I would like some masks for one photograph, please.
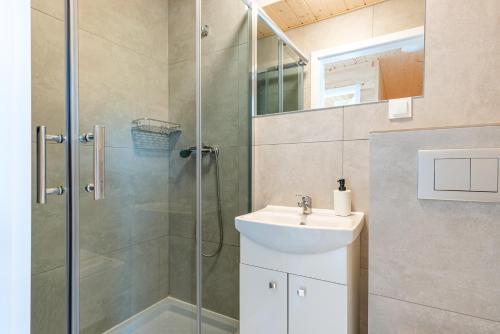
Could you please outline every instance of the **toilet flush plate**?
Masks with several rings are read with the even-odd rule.
[[[500,148],[485,148],[483,149],[457,149],[435,150],[420,150],[418,153],[418,199],[446,200],[486,202],[500,202],[500,179],[499,175],[500,165]]]

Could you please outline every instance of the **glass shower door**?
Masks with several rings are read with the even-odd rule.
[[[194,71],[194,17],[191,13],[195,0],[147,1],[79,1],[78,14],[79,96],[80,162],[79,223],[79,317],[80,333],[90,334],[109,333],[142,333],[146,334],[181,333],[196,333],[196,308],[191,297],[196,293],[196,273],[188,264],[195,264],[196,252],[186,247],[195,228],[195,175],[192,163],[180,157],[181,150],[194,144],[193,140],[195,112]]]
[[[64,1],[54,0],[50,5],[46,2],[33,1],[31,9],[32,41],[32,88],[32,216],[31,313],[31,334],[62,334],[66,333],[66,247],[66,195],[60,187],[66,187],[66,163],[65,146],[67,145],[65,129],[65,96],[66,92],[65,73],[65,34],[63,21]]]
[[[80,1],[70,1],[33,3],[33,152],[34,170],[33,199],[32,333],[63,334],[137,333],[144,334],[195,334],[215,329],[217,333],[235,333],[238,329],[239,238],[233,223],[235,216],[248,211],[250,203],[250,131],[248,59],[248,15],[246,6],[238,0],[215,2],[192,0],[124,1]],[[201,32],[201,24],[209,26]],[[65,2],[70,10],[65,12]]]
[[[208,27],[208,34],[202,35],[201,46],[201,142],[203,146],[201,180],[201,193],[202,267],[201,284],[203,317],[201,333],[217,333],[232,334],[238,332],[239,307],[239,234],[234,225],[234,217],[249,212],[250,206],[250,187],[251,121],[249,103],[249,58],[250,54],[249,35],[250,12],[242,0],[226,0],[224,1],[202,1],[201,14],[201,25]]]

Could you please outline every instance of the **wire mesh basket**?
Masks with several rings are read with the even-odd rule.
[[[140,118],[132,121],[132,137],[134,142],[134,146],[139,149],[156,150],[169,150],[174,135],[180,133],[181,129],[180,124],[149,118]]]

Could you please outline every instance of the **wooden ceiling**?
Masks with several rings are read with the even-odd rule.
[[[300,27],[333,17],[339,15],[347,13],[351,11],[369,6],[382,2],[387,0],[281,0],[264,7],[263,8],[269,17],[284,31]],[[259,28],[259,37],[265,37],[270,35],[269,30]]]

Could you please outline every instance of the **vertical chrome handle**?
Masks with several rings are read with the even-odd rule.
[[[46,142],[49,141],[57,143],[63,143],[65,139],[63,135],[47,135],[47,130],[46,126],[37,126],[36,142],[37,156],[36,164],[37,170],[37,200],[36,200],[38,204],[46,204],[47,199],[47,195],[62,195],[64,192],[64,187],[60,186],[53,188],[47,188],[46,181],[46,172],[47,154]]]
[[[36,163],[37,169],[37,203],[42,204],[46,204],[46,143],[45,139],[46,135],[46,126],[37,126],[37,147],[37,159]]]
[[[97,200],[103,199],[105,195],[105,126],[95,125],[94,128],[94,163],[93,161],[94,169],[94,199]]]
[[[104,198],[105,194],[105,127],[100,125],[94,125],[93,133],[85,134],[81,136],[81,142],[88,142],[93,141],[93,183],[87,184],[84,189],[88,192],[94,192],[94,200],[99,200]]]
[[[273,281],[269,282],[268,287],[269,285],[269,289],[277,289],[277,282]]]

